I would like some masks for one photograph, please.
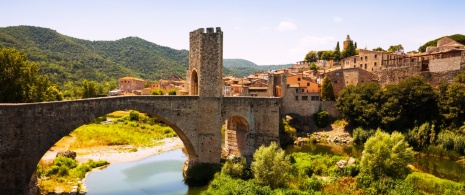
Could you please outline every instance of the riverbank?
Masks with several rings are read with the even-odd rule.
[[[145,147],[135,148],[131,146],[103,146],[99,147],[78,149],[74,150],[77,154],[76,159],[79,163],[87,162],[89,159],[96,160],[106,160],[111,164],[122,163],[140,160],[156,154],[181,148],[183,147],[183,143],[180,139],[176,137],[177,138],[166,138],[158,141],[159,144],[153,147],[147,148]],[[42,161],[48,162],[52,162],[58,152],[64,150],[68,150],[67,146],[62,147],[58,146],[54,146],[43,156]],[[70,139],[71,142],[74,139]]]

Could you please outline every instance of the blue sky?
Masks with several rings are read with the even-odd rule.
[[[224,33],[224,58],[239,58],[246,59],[261,65],[291,63],[302,60],[306,53],[311,50],[333,50],[338,40],[341,45],[347,34],[357,43],[358,47],[372,49],[379,46],[385,49],[394,44],[402,44],[406,51],[415,50],[427,41],[446,35],[465,34],[465,1],[455,0],[434,1],[430,0],[391,1],[353,1],[269,0],[265,1],[239,0],[230,1],[212,0],[195,0],[190,1],[158,0],[81,0],[77,1],[53,0],[30,1],[16,0],[0,0],[0,27],[23,25],[39,26],[53,29],[62,34],[88,40],[115,40],[130,36],[136,36],[157,44],[177,49],[189,49],[189,32],[202,27],[221,27]]]

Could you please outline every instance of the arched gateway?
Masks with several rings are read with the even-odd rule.
[[[236,147],[242,149],[241,152],[249,155],[262,144],[268,144],[272,141],[278,141],[279,133],[279,111],[281,102],[280,98],[222,97],[222,62],[223,32],[218,28],[207,28],[194,31],[190,33],[190,63],[187,73],[187,78],[190,96],[131,96],[96,98],[68,101],[20,104],[0,104],[0,194],[28,194],[33,187],[30,181],[40,159],[55,143],[78,127],[91,121],[95,118],[117,110],[131,109],[141,111],[157,117],[174,129],[183,142],[188,152],[188,158],[189,166],[200,163],[220,164],[221,150],[221,125],[228,119],[235,123],[240,125],[241,136],[236,136]]]

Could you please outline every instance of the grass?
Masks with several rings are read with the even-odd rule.
[[[105,166],[109,164],[107,161],[97,161],[89,160],[88,162],[80,164],[75,160],[67,157],[62,156],[55,158],[54,163],[48,163],[41,161],[37,166],[37,172],[39,180],[38,183],[41,190],[41,194],[47,194],[50,192],[71,192],[73,186],[78,186],[78,190],[80,190],[80,181],[85,177],[86,173],[94,168],[101,167]]]

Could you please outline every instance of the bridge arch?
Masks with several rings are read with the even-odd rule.
[[[224,148],[225,146],[229,154],[243,156],[248,158],[252,156],[254,151],[255,140],[255,136],[254,128],[250,126],[250,124],[246,118],[240,115],[232,115],[226,119],[225,124],[225,143]]]

